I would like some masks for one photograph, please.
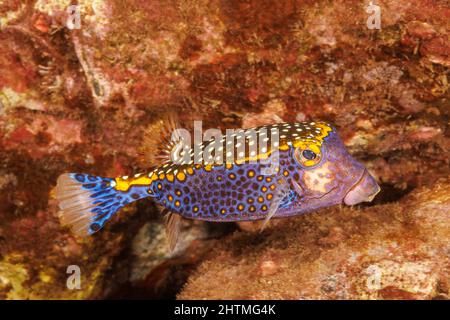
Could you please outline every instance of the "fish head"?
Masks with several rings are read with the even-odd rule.
[[[350,155],[333,126],[325,123],[313,123],[308,126],[310,133],[306,136],[291,142],[289,150],[290,166],[295,172],[288,172],[290,179],[289,193],[285,198],[277,215],[281,216],[292,215],[338,204],[354,205],[363,202],[371,202],[380,189],[376,181],[362,164]]]

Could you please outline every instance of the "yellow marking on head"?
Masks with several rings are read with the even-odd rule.
[[[302,150],[309,149],[315,153],[318,154],[322,153],[321,152],[320,145],[321,147],[321,142],[315,142],[308,140],[304,141],[297,141],[294,143],[294,147],[302,149]]]
[[[302,164],[307,167],[314,166],[316,163],[316,161],[312,160],[307,160]]]
[[[321,122],[317,122],[319,123],[315,123],[314,127],[316,128],[320,128],[321,133],[317,133],[313,132],[314,137],[312,138],[299,139],[294,141],[293,144],[295,148],[301,147],[303,149],[309,148],[310,149],[316,153],[320,153],[320,148],[324,140],[329,134],[332,130],[332,128],[325,123]]]
[[[328,125],[327,124],[322,122],[317,122],[315,126],[321,129],[321,133],[314,137],[318,140],[322,142],[325,137],[327,137],[332,130],[332,128]]]
[[[236,164],[240,165],[246,162],[256,162],[259,160],[268,158],[272,152],[270,149],[269,151],[265,153],[261,153],[254,156],[243,157],[239,157],[239,158],[235,160]]]

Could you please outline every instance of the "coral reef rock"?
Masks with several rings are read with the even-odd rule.
[[[175,293],[209,245],[203,235],[186,248],[177,260],[165,253],[160,261],[136,244],[155,244],[146,230],[158,229],[158,212],[150,201],[122,210],[99,234],[87,239],[78,239],[59,224],[52,192],[58,176],[65,172],[82,172],[106,176],[128,175],[148,169],[153,163],[143,163],[139,156],[147,130],[162,119],[167,108],[175,110],[186,127],[195,120],[203,120],[203,128],[236,128],[264,123],[323,120],[334,123],[350,152],[367,166],[383,189],[375,200],[377,204],[397,200],[414,189],[450,175],[449,70],[450,5],[446,0],[374,0],[381,9],[381,30],[366,28],[368,2],[283,0],[185,0],[163,1],[131,0],[76,1],[60,0],[9,0],[0,2],[0,298],[99,298],[137,293],[134,282],[143,287],[142,297],[170,297],[164,287]],[[435,273],[439,257],[430,253],[430,262],[423,262],[421,252],[404,245],[404,250],[412,255],[405,265],[397,261],[394,255],[359,270],[345,270],[350,274],[380,268],[393,276],[382,281],[383,290],[367,291],[362,284],[351,284],[361,297],[408,295],[431,298],[430,290],[445,290],[445,281]],[[304,263],[352,234],[335,210],[294,220],[304,241],[314,241],[305,235],[319,216],[329,217],[329,226],[315,251],[302,252],[297,261]],[[366,211],[344,211],[344,215],[361,221],[361,226],[353,225],[362,232],[385,217],[392,229],[400,223],[384,210],[399,214],[400,207],[388,205]],[[275,252],[260,261],[261,286],[279,273],[290,272],[302,279],[295,262],[288,271]],[[322,290],[346,294],[346,288],[327,289],[341,284],[346,274],[339,272],[328,278],[323,268]],[[80,290],[67,290],[67,269],[69,265],[80,265],[82,278]],[[80,28],[69,28],[70,4],[76,4],[80,17]],[[419,276],[404,279],[401,286],[390,285],[401,270],[414,271]],[[412,289],[410,283],[428,273],[434,274]],[[425,215],[420,225],[440,225]],[[398,240],[401,244],[418,236],[411,232]],[[303,291],[284,292],[286,297],[299,298]],[[288,283],[271,285],[272,295]],[[254,297],[265,296],[263,291],[252,290]],[[241,257],[251,259],[256,252],[250,251]],[[179,281],[170,280],[170,274],[179,275]],[[305,243],[297,242],[298,248],[308,248]],[[242,223],[240,228],[255,229]],[[287,250],[280,241],[279,250]],[[403,250],[396,252],[403,260]],[[131,288],[121,290],[122,284]]]
[[[183,299],[449,299],[450,290],[450,179],[437,181],[434,186],[415,191],[399,202],[373,206],[357,210],[350,208],[339,208],[327,209],[292,219],[280,221],[260,234],[255,232],[238,232],[217,243],[214,251],[190,278],[178,298]]]

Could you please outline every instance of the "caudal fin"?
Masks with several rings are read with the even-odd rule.
[[[114,179],[75,173],[66,173],[59,176],[56,188],[56,197],[59,202],[60,212],[60,219],[62,224],[70,226],[73,232],[80,236],[86,236],[94,233],[101,229],[106,221],[109,220],[116,211],[131,201],[121,192],[114,189],[115,183]]]

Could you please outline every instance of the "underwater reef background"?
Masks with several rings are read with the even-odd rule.
[[[367,28],[367,1],[222,0],[94,1],[45,0],[29,1],[0,0],[0,299],[184,298],[297,299],[450,299],[450,80],[450,2],[442,0],[394,0],[372,1],[381,8],[381,30]],[[299,217],[272,221],[262,234],[258,232],[260,223],[212,223],[184,221],[181,243],[170,254],[161,214],[149,199],[121,210],[102,232],[84,240],[59,225],[54,190],[57,177],[64,172],[84,172],[106,176],[126,175],[147,169],[151,164],[142,161],[144,139],[160,139],[145,134],[162,120],[169,109],[178,112],[182,124],[203,119],[203,128],[239,128],[284,121],[326,120],[335,124],[350,153],[364,163],[383,189],[371,205],[325,209]],[[66,286],[69,265],[80,266],[82,288],[71,290]],[[81,29],[67,29],[68,6],[75,3],[81,11]]]

